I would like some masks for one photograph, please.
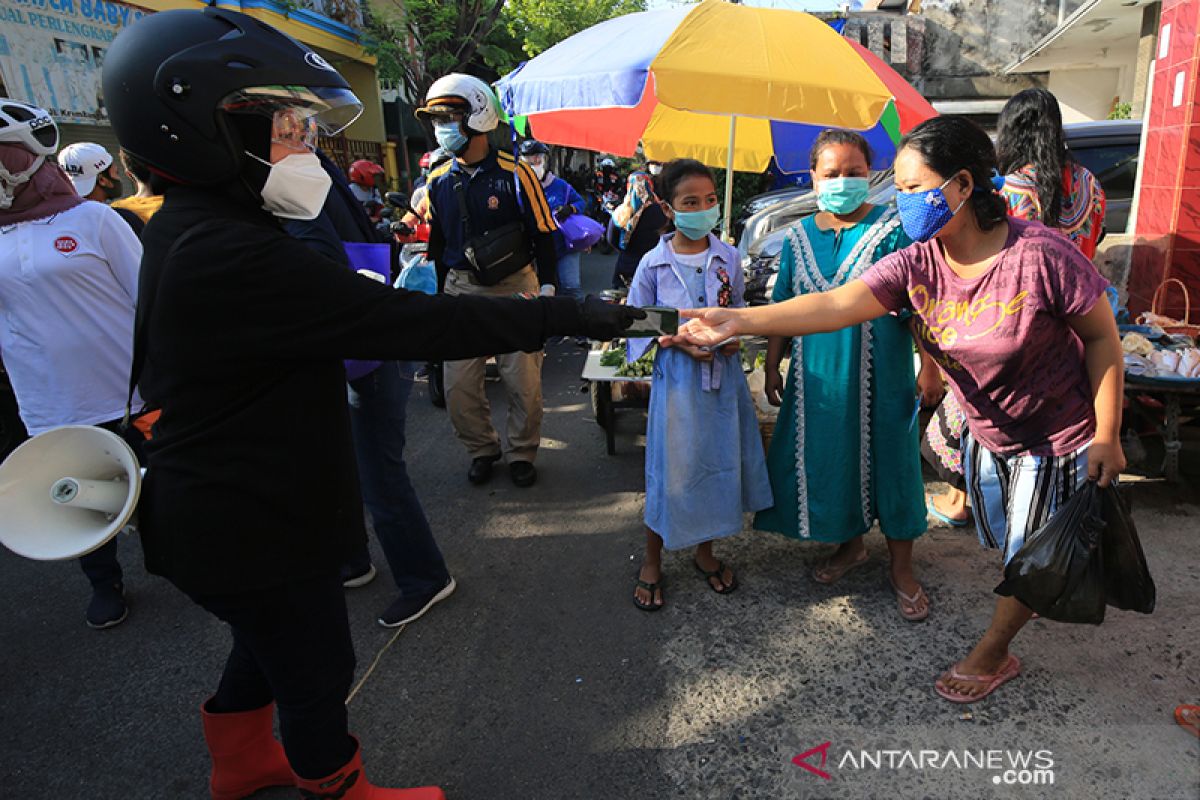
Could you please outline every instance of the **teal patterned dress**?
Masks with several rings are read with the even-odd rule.
[[[911,337],[906,322],[890,315],[857,326],[793,339],[791,366],[767,460],[775,506],[756,515],[755,527],[799,539],[840,543],[867,532],[877,520],[887,538],[912,541],[926,530],[924,488],[920,470],[919,433],[913,414],[917,400]],[[797,295],[825,291],[851,282],[884,256],[910,244],[892,207],[875,207],[858,225],[838,231],[818,229],[812,216],[788,231],[772,301],[781,302]]]

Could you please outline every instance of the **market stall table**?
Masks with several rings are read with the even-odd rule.
[[[641,397],[633,399],[615,400],[613,396],[614,383],[643,383],[649,385],[650,381],[649,377],[629,377],[617,375],[617,367],[601,365],[601,358],[604,351],[592,350],[587,354],[587,358],[581,377],[590,384],[590,389],[596,421],[604,429],[606,436],[607,453],[615,456],[615,409],[632,408],[646,408],[648,404],[648,391]]]
[[[1126,374],[1125,392],[1131,399],[1130,412],[1147,420],[1163,438],[1165,453],[1162,471],[1167,480],[1174,482],[1179,480],[1179,456],[1182,445],[1179,432],[1181,415],[1186,411],[1200,413],[1200,381],[1153,378]],[[1139,395],[1149,396],[1163,404],[1164,414],[1161,423],[1143,409],[1137,399]]]

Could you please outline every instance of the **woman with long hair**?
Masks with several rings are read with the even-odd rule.
[[[1066,235],[1089,259],[1093,258],[1102,233],[1106,201],[1103,190],[1095,176],[1074,158],[1066,146],[1060,107],[1055,96],[1045,89],[1033,88],[1020,92],[1008,100],[999,116],[996,145],[999,170],[1006,177],[1002,193],[1007,203],[1009,215],[1020,219],[1035,220]]]
[[[912,312],[923,345],[944,370],[969,422],[963,452],[979,538],[984,547],[1000,549],[1007,564],[1021,547],[1088,478],[1107,486],[1126,464],[1119,440],[1123,377],[1122,354],[1114,318],[1104,298],[1107,283],[1075,246],[1040,224],[1010,218],[991,180],[999,178],[993,147],[986,133],[964,117],[940,116],[921,123],[903,138],[894,166],[898,210],[906,233],[917,243],[884,258],[859,278],[831,290],[764,307],[696,309],[682,313],[695,319],[661,344],[711,345],[739,335],[794,336],[836,330],[896,312]],[[976,702],[1019,674],[1022,665],[1008,647],[1034,612],[1014,597],[999,597],[988,629],[966,657],[948,668],[934,684],[939,696],[956,703]]]

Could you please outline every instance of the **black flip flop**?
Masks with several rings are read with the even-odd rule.
[[[731,593],[738,588],[738,582],[735,574],[733,575],[732,582],[729,586],[725,586],[722,574],[725,570],[724,562],[718,561],[716,569],[712,571],[705,571],[694,559],[693,564],[696,569],[704,578],[706,583],[712,591],[723,595]],[[723,588],[718,588],[714,586],[711,579],[716,578]]]
[[[657,592],[661,591],[664,583],[663,579],[660,575],[659,581],[654,583],[650,583],[643,581],[639,578],[636,582],[636,587],[647,590],[650,594],[650,603],[644,604],[638,600],[636,593],[633,597],[633,603],[640,610],[648,612],[655,612],[661,610],[665,604],[665,593],[663,597],[664,601],[662,605],[655,604],[654,599]]]

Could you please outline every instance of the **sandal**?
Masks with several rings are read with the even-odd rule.
[[[958,528],[968,527],[972,520],[972,516],[968,510],[968,517],[961,519],[956,519],[940,511],[934,503],[933,499],[926,495],[926,507],[928,515],[951,527]]]
[[[726,585],[722,576],[726,568],[722,561],[718,560],[716,569],[709,571],[704,570],[694,559],[693,561],[694,567],[704,578],[707,585],[715,592],[722,595],[731,593],[738,588],[738,582],[735,574],[732,576],[730,585]],[[722,588],[718,588],[711,582],[714,577]]]
[[[1175,710],[1174,714],[1176,722],[1185,730],[1200,739],[1200,706],[1194,705],[1180,705]]]
[[[1010,654],[1004,665],[994,673],[986,675],[971,675],[959,673],[957,663],[946,673],[936,681],[934,688],[938,695],[951,702],[963,704],[976,702],[986,697],[1003,684],[1020,674],[1020,660],[1015,656]],[[948,677],[955,680],[963,680],[985,685],[983,691],[976,694],[967,694],[949,687],[942,682]]]
[[[902,617],[910,622],[918,622],[923,621],[928,617],[931,604],[929,599],[922,586],[918,584],[918,588],[915,594],[909,595],[900,590],[889,573],[889,583],[897,598],[899,610]],[[925,602],[925,607],[923,611],[916,610],[918,604],[923,598]]]
[[[636,580],[636,587],[646,590],[650,595],[650,599],[649,603],[644,603],[638,599],[636,592],[633,597],[634,604],[638,609],[648,612],[655,612],[661,610],[665,604],[665,594],[663,597],[663,604],[655,604],[654,599],[656,594],[661,592],[664,581],[660,573],[660,577],[657,582],[651,583],[641,580],[640,578]]]
[[[832,557],[825,559],[817,564],[813,569],[811,575],[815,582],[825,585],[832,585],[842,578],[845,574],[866,564],[869,560],[869,554],[864,550],[861,558],[840,567],[831,566]]]

